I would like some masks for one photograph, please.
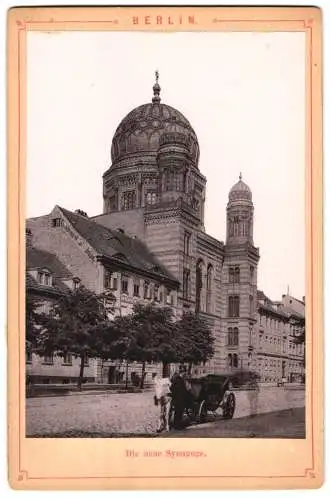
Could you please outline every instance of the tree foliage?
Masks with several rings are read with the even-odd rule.
[[[142,378],[143,382],[145,362],[161,362],[163,366],[163,374],[166,375],[167,365],[171,363],[186,362],[190,364],[207,361],[214,354],[212,333],[204,321],[198,316],[192,313],[187,313],[180,320],[175,321],[172,309],[167,307],[161,307],[153,303],[148,305],[136,304],[131,314],[117,321],[125,326],[122,329],[122,335],[117,335],[123,349],[121,357],[133,361],[137,361],[143,363]],[[109,346],[114,339],[110,337]]]
[[[133,313],[129,315],[131,339],[126,352],[126,358],[132,361],[137,361],[142,363],[141,385],[143,385],[145,374],[145,363],[153,361],[163,363],[165,372],[167,364],[177,360],[177,348],[175,340],[175,328],[172,309],[167,307],[163,308],[153,303],[148,305],[137,304],[134,306]]]
[[[173,310],[168,307],[162,307],[155,303],[135,305],[131,314],[110,319],[108,315],[109,309],[105,304],[112,301],[113,297],[99,296],[83,287],[63,295],[53,306],[50,315],[38,315],[38,323],[41,327],[35,325],[36,318],[35,307],[28,298],[26,316],[28,336],[35,351],[41,355],[55,354],[63,356],[69,353],[81,360],[78,386],[81,387],[86,357],[95,357],[103,359],[118,359],[141,362],[142,366],[141,380],[143,385],[146,362],[161,362],[163,366],[163,374],[167,375],[167,366],[171,363],[187,362],[191,364],[207,361],[213,354],[213,337],[206,323],[198,316],[192,313],[187,313],[180,319],[175,321]]]
[[[42,355],[49,355],[54,353],[62,357],[68,353],[80,359],[80,371],[78,379],[78,387],[81,388],[86,358],[99,356],[103,349],[103,338],[99,334],[100,330],[105,328],[109,324],[108,311],[105,301],[109,301],[109,297],[102,295],[98,296],[94,292],[82,287],[78,289],[69,291],[58,299],[54,304],[49,315],[44,314],[40,321],[42,325],[42,327],[37,336],[33,346],[36,352]]]
[[[198,315],[191,312],[186,312],[176,324],[177,334],[177,341],[183,348],[179,353],[179,361],[186,362],[191,366],[196,363],[205,362],[213,356],[214,352],[214,339],[211,330],[203,319]]]

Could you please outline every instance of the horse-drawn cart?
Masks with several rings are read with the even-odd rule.
[[[223,418],[230,419],[233,417],[235,411],[236,401],[234,393],[230,389],[230,377],[227,375],[214,375],[210,374],[199,378],[191,378],[187,380],[188,396],[188,400],[186,412],[189,417],[199,422],[205,421],[209,412],[215,412],[219,409],[221,409]]]

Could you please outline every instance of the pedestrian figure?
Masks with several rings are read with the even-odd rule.
[[[157,432],[161,432],[164,430],[169,431],[169,422],[171,403],[171,395],[170,390],[171,382],[169,378],[162,378],[156,375],[153,376],[154,390],[154,404],[159,407],[160,411]]]
[[[175,373],[172,379],[171,392],[172,399],[172,403],[174,407],[174,428],[179,429],[183,428],[183,415],[187,402],[187,390],[185,380],[185,371],[184,367],[180,367],[179,373]]]

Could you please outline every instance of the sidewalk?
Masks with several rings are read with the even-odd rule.
[[[282,438],[305,439],[305,408],[293,408],[284,410],[271,412],[248,417],[244,417],[231,420],[210,422],[203,424],[192,426],[180,431],[172,431],[167,434],[162,434],[162,437],[169,437],[176,438],[182,437],[189,438],[193,437],[224,438]]]

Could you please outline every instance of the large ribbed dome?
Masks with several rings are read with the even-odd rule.
[[[168,105],[161,103],[159,95],[161,90],[157,80],[153,88],[154,94],[152,102],[141,105],[131,111],[120,123],[114,135],[112,143],[111,156],[113,164],[127,155],[136,155],[143,156],[143,152],[150,153],[156,153],[159,147],[159,143],[161,135],[166,132],[176,132],[186,135],[191,158],[196,167],[198,166],[199,154],[199,147],[196,135],[188,120],[176,109]]]

